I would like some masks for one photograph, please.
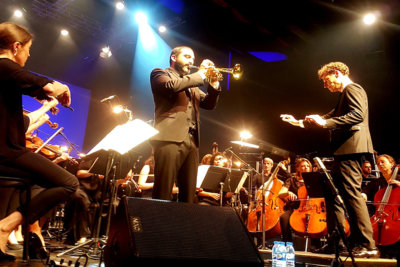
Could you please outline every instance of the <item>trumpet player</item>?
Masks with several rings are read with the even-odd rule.
[[[196,187],[197,169],[199,160],[198,156],[199,138],[199,107],[210,110],[215,108],[220,94],[219,71],[215,69],[213,62],[207,59],[203,60],[197,71],[190,74],[191,67],[194,63],[195,56],[193,51],[190,47],[180,46],[172,50],[170,56],[170,67],[166,69],[157,68],[152,71],[150,77],[151,85],[155,106],[155,128],[160,132],[150,140],[154,153],[155,161],[153,198],[157,199],[172,200],[171,193],[175,180],[179,189],[178,201],[183,202],[193,203]],[[197,87],[203,85],[208,82],[207,95]]]

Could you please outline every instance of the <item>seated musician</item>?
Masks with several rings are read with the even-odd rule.
[[[265,157],[263,161],[264,166],[264,183],[268,181],[272,172],[272,167],[273,169],[274,164],[273,160],[271,158]],[[262,175],[260,170],[260,173],[255,174],[253,177],[252,185],[253,189],[256,189],[253,191],[257,191],[261,186],[263,182],[262,181]]]
[[[204,191],[202,188],[197,188],[196,191],[198,201],[197,203],[201,205],[212,205],[219,206],[220,204],[220,194],[218,193]],[[217,152],[212,156],[210,161],[212,166],[224,167],[228,167],[228,160],[224,153],[220,152]]]
[[[394,168],[396,165],[396,163],[392,156],[386,154],[382,154],[377,157],[377,162],[378,168],[381,173],[381,177],[368,183],[362,190],[362,196],[364,197],[365,201],[369,201],[373,202],[375,194],[381,189],[385,187],[390,183],[396,186],[400,186],[400,172],[394,180],[390,181],[391,177],[392,177]],[[368,210],[371,217],[375,212],[375,205],[368,205]]]
[[[310,172],[312,168],[312,164],[308,159],[304,158],[297,159],[295,164],[296,172],[294,176],[287,178],[278,194],[278,196],[286,202],[285,205],[285,212],[280,217],[280,222],[282,234],[283,242],[292,241],[292,232],[289,221],[293,210],[299,207],[298,197],[298,189],[302,186],[304,186],[304,181],[302,175],[303,172]]]
[[[25,132],[26,136],[30,136],[32,132],[40,127],[40,126],[49,121],[49,117],[46,112],[58,105],[58,100],[50,95],[49,100],[41,101],[42,105],[38,110],[23,114]],[[5,213],[10,213],[16,210],[19,205],[20,199],[19,190],[7,189],[2,189],[2,205],[5,209],[1,211],[1,217],[3,217]],[[47,216],[43,216],[42,218],[29,226],[31,232],[35,233],[42,243],[43,249],[40,251],[41,255],[35,255],[41,259],[47,257],[46,252],[44,239],[42,233],[41,234],[42,227],[47,220]],[[11,249],[19,249],[23,247],[19,243],[23,242],[22,230],[20,225],[16,231],[12,231],[8,240],[8,247]],[[45,189],[37,185],[33,185],[31,189],[32,198],[37,195]],[[69,159],[69,155],[63,152],[62,155],[52,160],[56,164],[60,163]]]
[[[372,169],[371,162],[366,160],[366,161],[363,162],[362,169],[362,174],[363,178],[371,178],[372,173]]]
[[[382,154],[377,157],[376,161],[378,168],[381,173],[381,177],[377,179],[373,180],[364,187],[362,191],[362,195],[367,202],[371,203],[367,205],[370,216],[375,215],[377,203],[373,203],[375,196],[379,190],[385,188],[389,183],[397,187],[400,187],[400,172],[398,172],[396,177],[394,177],[394,171],[396,164],[394,158],[386,154]],[[399,262],[400,256],[400,242],[398,241],[391,245],[381,246],[380,245],[379,249],[381,253],[381,257],[388,258],[397,258],[397,262]],[[393,196],[391,195],[399,192],[397,191],[391,191],[390,199],[398,199],[397,195]],[[394,240],[399,237],[395,234],[399,232],[393,232],[393,236]],[[387,222],[390,224],[390,217]],[[393,210],[397,210],[397,208],[392,208]],[[386,228],[386,225],[381,226]],[[392,230],[390,227],[388,231]],[[379,201],[383,199],[378,199]],[[389,201],[389,205],[391,204]]]
[[[154,185],[154,156],[153,154],[148,158],[146,159],[140,173],[138,180],[138,184],[140,191],[141,189],[141,194],[142,198],[152,198],[152,194]],[[172,192],[173,198],[171,199],[177,199],[177,195],[179,191],[178,187],[174,184],[173,187]]]
[[[103,183],[104,175],[94,174],[88,171],[92,163],[91,161],[86,161],[79,165],[76,175],[79,181],[79,187],[70,200],[66,203],[65,208],[64,227],[67,233],[65,243],[74,245],[77,242],[84,242],[87,237],[91,236],[94,225],[95,210],[90,210],[91,204],[97,203],[101,198],[101,194]]]
[[[208,154],[204,155],[200,163],[200,165],[211,165],[211,158],[214,156],[211,154]]]

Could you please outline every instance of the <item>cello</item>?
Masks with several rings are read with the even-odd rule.
[[[289,222],[292,229],[297,235],[309,237],[314,238],[319,238],[325,236],[327,233],[326,212],[326,208],[324,198],[309,198],[305,184],[298,189],[297,195],[300,202],[299,208],[295,209],[291,215]]]
[[[375,214],[370,218],[373,230],[373,237],[377,245],[381,245],[385,246],[394,244],[400,240],[400,218],[399,214],[400,202],[400,188],[391,184],[388,184],[388,186],[379,190],[375,195],[374,202],[377,208]],[[395,180],[397,176],[398,172],[398,166],[396,166],[389,182]]]
[[[290,217],[289,223],[292,229],[297,235],[314,238],[321,238],[327,234],[326,204],[324,198],[309,198],[306,187],[303,184],[298,190],[298,197],[300,201],[299,208],[294,210]],[[350,224],[346,218],[344,225],[344,231],[348,237],[350,233]]]
[[[265,223],[264,228],[269,237],[273,237],[277,236],[281,234],[281,228],[279,222],[280,217],[284,212],[284,201],[278,197],[278,194],[281,188],[282,188],[283,182],[277,178],[277,174],[280,168],[284,168],[289,162],[289,160],[284,160],[286,161],[279,162],[275,169],[271,175],[267,182],[266,181],[257,192],[256,197],[256,207],[251,209],[248,216],[248,222],[247,227],[249,232],[262,232],[262,209],[264,205],[265,211]],[[262,198],[262,194],[263,190],[265,199],[263,204]]]

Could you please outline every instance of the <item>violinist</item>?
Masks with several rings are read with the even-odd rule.
[[[59,102],[65,106],[69,106],[71,101],[69,88],[65,85],[34,74],[24,69],[32,43],[32,34],[24,28],[15,24],[6,22],[0,24],[0,82],[1,86],[0,95],[0,114],[1,118],[0,123],[0,171],[1,175],[13,175],[31,180],[32,184],[37,184],[44,187],[44,191],[31,199],[30,214],[28,218],[23,218],[21,207],[0,221],[0,260],[14,261],[15,257],[6,253],[6,246],[9,234],[25,220],[31,225],[58,204],[67,200],[77,190],[78,182],[75,176],[42,156],[34,153],[25,147],[25,139],[24,122],[22,108],[22,95],[26,94],[41,99],[47,99],[51,96],[57,97]],[[31,258],[39,257],[36,252],[43,245],[36,234],[30,235],[30,244]]]
[[[295,208],[298,208],[299,204],[296,200],[298,199],[298,191],[300,187],[304,186],[304,181],[301,173],[307,172],[311,172],[312,168],[312,164],[308,159],[304,158],[298,158],[295,164],[296,172],[294,176],[288,178],[284,183],[279,193],[278,192],[278,197],[285,200],[285,211],[280,217],[280,222],[282,234],[283,242],[292,241],[292,233],[289,221],[290,220],[290,216]]]
[[[42,106],[38,109],[32,112],[27,113],[25,114],[24,112],[24,122],[26,130],[26,134],[30,134],[35,130],[45,123],[49,121],[49,117],[47,114],[48,111],[53,108],[57,106],[59,102],[58,101],[55,97],[51,96],[50,95],[49,100],[44,100],[41,102]],[[28,126],[26,128],[26,125],[30,125]]]

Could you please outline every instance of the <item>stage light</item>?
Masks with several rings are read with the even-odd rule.
[[[366,25],[370,25],[376,22],[376,15],[371,13],[369,13],[365,15],[363,19],[363,21]]]
[[[118,105],[113,108],[113,112],[117,114],[121,113],[124,109],[123,106],[119,105]]]
[[[166,32],[167,28],[163,25],[161,25],[158,29],[160,33]]]
[[[62,36],[68,36],[69,35],[69,31],[65,29],[62,29],[60,32]]]
[[[18,18],[22,17],[23,14],[21,10],[18,9],[14,11],[13,15]]]
[[[240,161],[236,161],[235,163],[234,161],[234,165],[238,168],[242,167],[241,166],[241,162]]]
[[[112,53],[109,47],[107,46],[108,47],[103,47],[100,53],[100,57],[104,58],[108,58],[111,57]]]
[[[118,10],[123,10],[125,7],[125,5],[123,1],[118,1],[116,4],[117,11]]]
[[[136,22],[140,25],[147,24],[147,18],[146,14],[145,14],[142,12],[136,12],[135,14],[135,18]]]
[[[245,140],[251,138],[252,136],[252,134],[250,132],[246,131],[242,131],[240,134],[241,139]]]

